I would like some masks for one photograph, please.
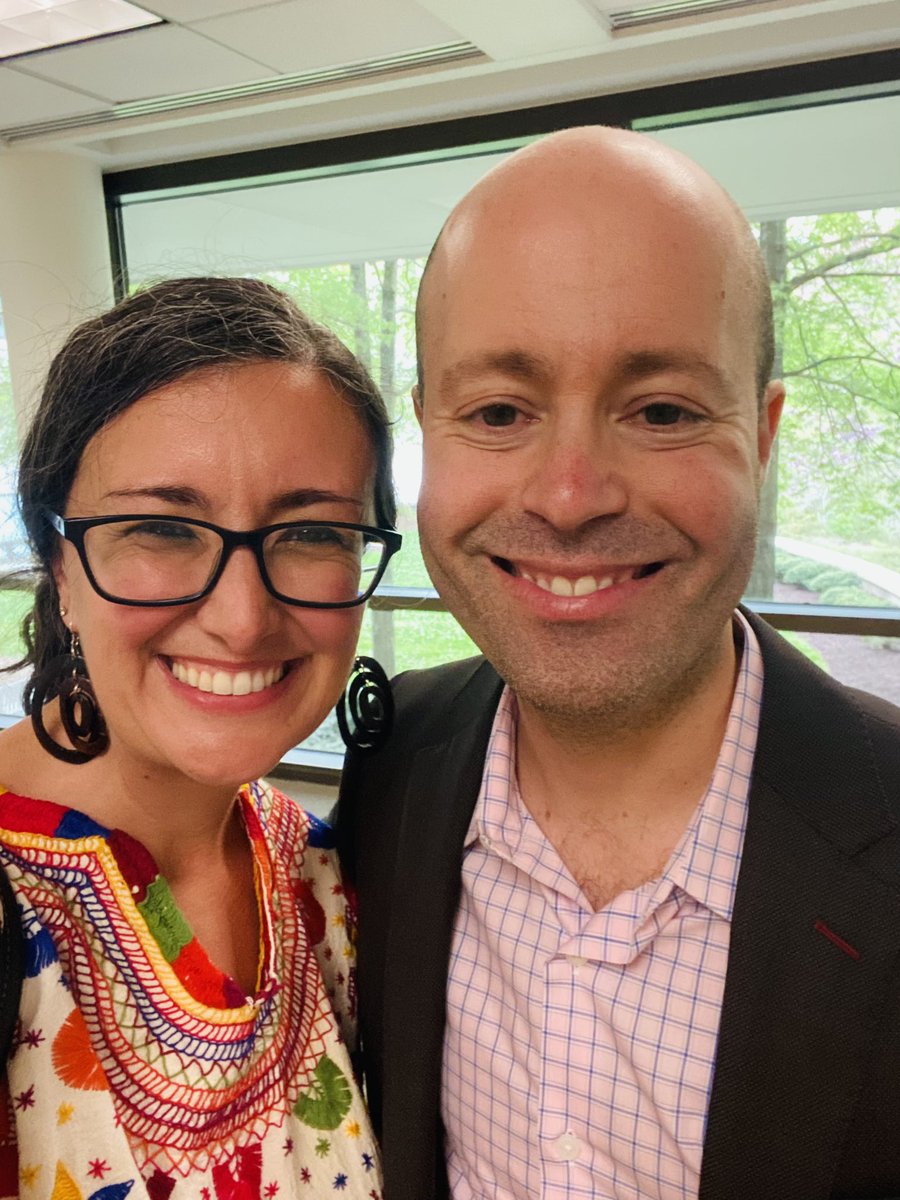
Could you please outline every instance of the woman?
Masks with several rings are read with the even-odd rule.
[[[375,1148],[348,1054],[354,1011],[352,922],[326,829],[257,779],[318,725],[337,699],[351,670],[364,602],[396,548],[386,409],[367,374],[337,339],[305,318],[284,295],[256,280],[202,279],[164,282],[77,328],[55,360],[22,456],[19,501],[40,570],[31,630],[26,708],[32,715],[0,736],[0,859],[15,888],[27,941],[26,976],[5,1105],[0,1105],[0,1193],[56,1200],[162,1200],[381,1194]]]

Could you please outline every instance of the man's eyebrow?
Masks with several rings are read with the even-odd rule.
[[[462,385],[482,379],[487,375],[500,375],[525,382],[541,382],[553,376],[552,366],[547,359],[522,349],[511,349],[505,351],[484,353],[461,359],[444,370],[439,383],[441,392],[452,392]]]
[[[439,384],[441,393],[451,394],[458,388],[470,382],[476,382],[493,373],[524,382],[542,383],[555,378],[555,372],[552,363],[543,357],[522,349],[512,349],[501,352],[481,354],[462,359],[445,369]],[[669,371],[679,371],[704,380],[719,390],[729,392],[730,388],[728,380],[720,368],[701,355],[679,350],[645,350],[625,354],[614,366],[615,375],[625,382],[638,381]]]
[[[617,365],[617,374],[625,381],[633,381],[638,382],[649,377],[669,371],[678,371],[703,379],[722,391],[730,391],[728,380],[721,369],[701,355],[679,351],[638,351],[624,356]]]

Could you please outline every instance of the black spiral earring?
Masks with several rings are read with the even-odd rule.
[[[391,734],[394,712],[394,701],[391,686],[386,673],[376,660],[365,656],[357,656],[354,662],[352,674],[335,710],[341,736],[347,748],[359,751],[373,751],[379,749]]]
[[[107,728],[89,677],[77,633],[70,631],[70,651],[51,660],[35,679],[32,689],[31,706],[31,723],[38,741],[45,750],[60,761],[75,765],[82,765],[105,752],[110,744]],[[64,730],[75,749],[70,749],[59,744],[51,737],[43,723],[43,708],[47,695],[58,697],[60,716]]]

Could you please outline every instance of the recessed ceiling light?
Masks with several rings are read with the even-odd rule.
[[[0,0],[0,60],[150,25],[163,23],[162,18],[124,0]]]

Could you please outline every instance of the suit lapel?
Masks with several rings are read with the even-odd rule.
[[[700,1187],[700,1200],[758,1200],[762,1196],[790,1196],[795,1200],[828,1196],[854,1100],[863,1082],[866,1053],[897,954],[900,904],[896,886],[878,877],[867,862],[867,851],[898,837],[868,752],[861,719],[846,702],[846,695],[757,627],[765,661],[765,692],[744,849],[736,896],[728,969]]]
[[[397,851],[398,870],[389,902],[391,914],[385,965],[384,1142],[386,1153],[402,1146],[404,1163],[385,1164],[386,1178],[422,1181],[443,1173],[443,1146],[439,1135],[440,1083],[448,960],[460,885],[460,864],[463,844],[480,787],[486,748],[501,686],[493,672],[486,666],[435,723],[442,731],[439,737],[418,751],[410,765]],[[391,1200],[426,1200],[426,1192],[411,1189],[408,1198],[394,1187]]]

